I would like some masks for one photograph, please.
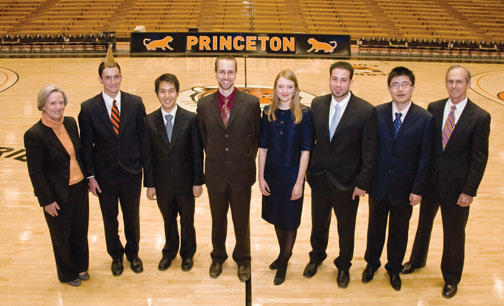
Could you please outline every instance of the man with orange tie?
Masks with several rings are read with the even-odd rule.
[[[143,159],[142,142],[144,130],[145,107],[140,97],[119,90],[122,78],[120,67],[116,62],[109,47],[108,55],[98,68],[100,82],[103,86],[103,92],[82,103],[79,115],[79,124],[81,133],[82,153],[85,173],[88,180],[88,190],[99,198],[104,224],[107,252],[113,259],[111,269],[114,277],[123,273],[123,254],[130,261],[131,269],[136,273],[143,272],[143,265],[138,255],[140,234],[139,213]],[[118,202],[120,203],[124,222],[124,230],[127,242],[124,248],[118,236]]]
[[[446,72],[446,87],[450,97],[429,104],[428,111],[434,115],[436,128],[433,155],[430,172],[429,186],[426,190],[431,191],[422,199],[419,222],[410,261],[403,266],[402,274],[412,273],[416,269],[425,266],[433,222],[440,205],[442,214],[444,243],[441,267],[445,283],[442,293],[443,297],[450,298],[456,294],[463,270],[465,245],[465,227],[468,219],[469,209],[483,176],[487,163],[491,115],[467,98],[467,91],[470,87],[470,72],[461,65],[453,65]]]

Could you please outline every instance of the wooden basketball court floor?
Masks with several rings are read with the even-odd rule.
[[[77,117],[81,102],[99,92],[101,88],[97,78],[97,67],[101,59],[95,58],[2,59],[0,66],[0,153],[0,242],[0,305],[72,305],[83,304],[118,305],[164,305],[199,304],[242,305],[245,301],[245,285],[236,278],[236,264],[231,260],[226,261],[222,275],[216,280],[208,276],[211,246],[210,232],[211,222],[207,193],[197,199],[195,219],[198,245],[194,268],[189,272],[181,272],[179,256],[165,272],[156,270],[164,240],[162,220],[155,202],[148,201],[143,190],[141,201],[141,228],[140,255],[144,263],[144,272],[137,275],[130,270],[127,261],[122,277],[112,277],[110,270],[111,260],[106,252],[102,219],[97,198],[90,195],[89,243],[91,279],[77,289],[58,282],[47,226],[32,190],[22,152],[24,131],[41,118],[36,106],[36,95],[41,88],[51,82],[65,89],[69,99],[65,115]],[[504,66],[493,64],[465,64],[474,75],[469,97],[491,113],[490,157],[484,178],[471,210],[467,227],[466,256],[464,271],[458,294],[450,301],[441,297],[443,283],[440,267],[442,247],[442,230],[440,213],[436,217],[427,266],[414,274],[402,276],[403,286],[400,292],[393,291],[383,267],[379,269],[373,281],[367,284],[361,283],[361,273],[365,266],[364,256],[368,213],[367,197],[361,199],[357,220],[353,266],[350,271],[351,282],[347,289],[339,289],[336,284],[336,269],[332,262],[338,253],[336,222],[333,215],[327,259],[312,279],[306,279],[301,275],[308,260],[310,227],[310,187],[306,188],[302,220],[285,282],[280,286],[273,286],[274,271],[268,269],[269,263],[277,256],[278,250],[273,227],[261,219],[261,196],[257,185],[252,186],[251,223],[252,265],[252,305],[284,304],[347,305],[402,304],[406,305],[485,304],[504,304],[504,215],[502,174],[504,170],[504,135],[500,132],[504,127],[504,101],[498,98],[498,93],[504,91]],[[153,83],[155,78],[166,71],[176,74],[181,82],[180,104],[194,110],[190,88],[216,86],[213,70],[213,58],[135,58],[119,57],[123,75],[122,89],[142,96],[148,113],[158,108]],[[443,76],[450,63],[436,62],[407,62],[351,60],[357,68],[352,89],[354,93],[376,105],[390,100],[386,85],[386,74],[398,64],[412,68],[417,78],[413,100],[424,108],[431,101],[447,97]],[[302,90],[313,95],[328,94],[328,68],[332,60],[247,58],[247,82],[249,86],[270,87],[277,73],[283,69],[291,69],[297,74]],[[409,257],[419,213],[417,206],[411,219],[406,261]],[[240,57],[236,84],[245,84],[244,59]],[[227,246],[230,254],[235,243],[230,219]],[[382,257],[382,264],[386,262],[386,248]]]

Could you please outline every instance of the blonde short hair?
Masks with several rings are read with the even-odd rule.
[[[37,98],[37,106],[38,110],[42,111],[48,98],[51,93],[55,92],[59,92],[62,94],[64,101],[64,105],[66,106],[68,102],[67,99],[66,95],[63,90],[58,87],[59,86],[53,85],[51,84],[46,86],[39,91]]]

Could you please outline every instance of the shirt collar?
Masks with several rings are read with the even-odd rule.
[[[396,117],[395,114],[397,113],[401,113],[402,115],[400,120],[403,122],[412,104],[412,102],[410,101],[407,106],[400,111],[399,111],[394,102],[392,102],[392,117],[394,121]]]
[[[221,94],[221,92],[217,89],[219,104],[220,109],[224,103],[224,99],[227,98],[228,98],[228,107],[230,110],[233,104],[236,94],[236,90],[237,92],[236,86],[229,96],[225,97],[225,96]]]
[[[332,99],[331,100],[331,108],[334,108],[337,104],[340,108],[340,110],[344,110],[348,104],[351,97],[351,92],[349,91],[347,95],[342,101],[338,102],[335,99],[333,95],[331,95]]]
[[[106,92],[102,91],[102,96],[105,102],[106,103],[111,105],[113,104],[113,100],[115,99],[117,104],[119,105],[121,101],[121,94],[120,90],[116,96],[117,97],[111,97],[104,93]]]
[[[457,106],[456,107],[457,111],[459,110],[463,110],[467,104],[468,98],[466,97],[465,99],[460,102],[456,104],[453,104],[453,103],[450,98],[448,98],[447,102],[447,106],[450,110],[453,105]]]
[[[166,112],[161,106],[160,110],[161,109],[163,120],[167,114],[173,115],[172,116],[172,118],[175,118],[175,116],[178,106],[176,103],[175,106],[170,112]]]

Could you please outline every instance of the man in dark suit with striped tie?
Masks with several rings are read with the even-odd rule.
[[[467,98],[467,91],[470,87],[470,72],[461,65],[453,65],[446,72],[446,87],[450,97],[429,104],[428,111],[434,115],[436,128],[434,142],[433,161],[430,168],[428,194],[422,199],[419,222],[410,261],[404,265],[402,273],[407,274],[411,273],[416,269],[425,266],[433,222],[440,205],[441,208],[444,238],[442,262],[441,267],[445,283],[442,294],[445,298],[452,298],[457,293],[457,286],[460,281],[464,262],[465,240],[465,227],[468,219],[469,209],[483,176],[487,163],[491,115]]]
[[[196,237],[194,225],[195,198],[201,196],[204,181],[203,170],[203,151],[198,129],[196,114],[177,105],[177,99],[179,91],[179,82],[176,76],[172,74],[166,73],[155,79],[155,90],[161,107],[147,116],[146,123],[144,178],[144,185],[147,189],[147,197],[151,200],[156,199],[164,221],[165,243],[158,269],[162,271],[167,269],[177,254],[180,240],[181,269],[188,272],[193,266],[193,256],[196,251]],[[181,232],[180,239],[177,224],[177,215],[180,215],[180,226]]]
[[[82,103],[79,115],[79,122],[81,133],[82,153],[85,174],[88,180],[89,191],[98,196],[104,222],[107,251],[113,260],[111,268],[114,277],[123,273],[123,254],[130,261],[131,269],[136,273],[143,272],[143,265],[138,255],[140,234],[139,213],[143,159],[142,145],[144,130],[145,107],[140,97],[119,90],[122,77],[120,67],[115,61],[110,48],[106,58],[100,65],[98,70],[100,82],[103,86],[103,92]],[[118,236],[118,202],[120,203],[124,222],[124,230],[127,242],[124,248]]]

